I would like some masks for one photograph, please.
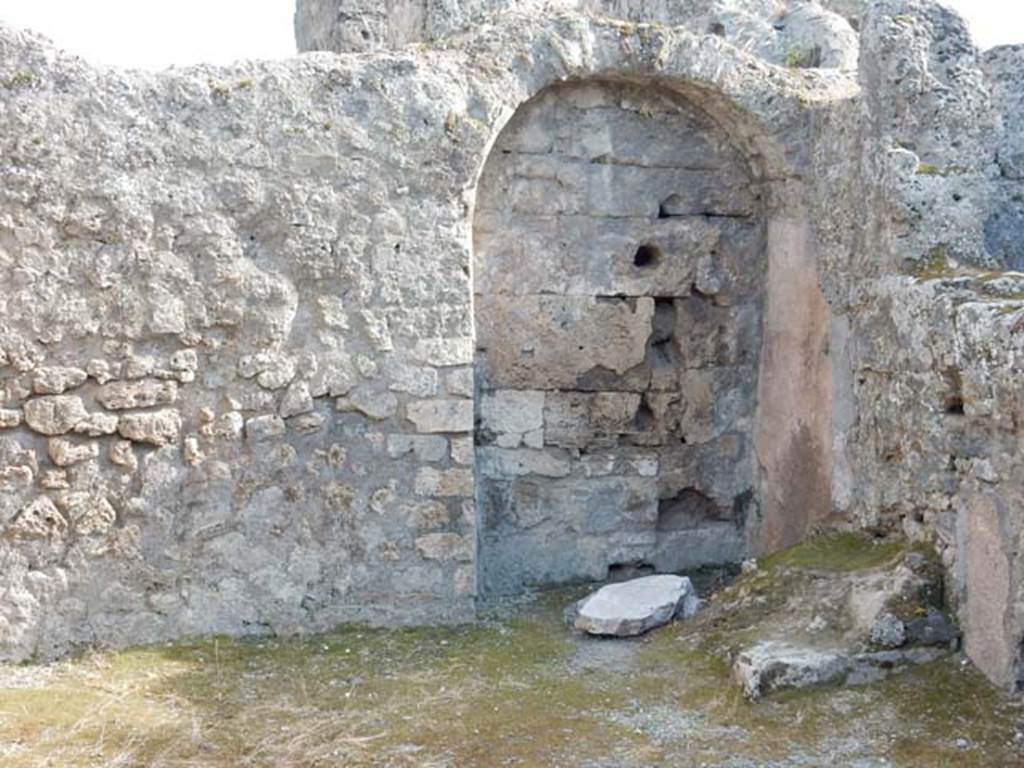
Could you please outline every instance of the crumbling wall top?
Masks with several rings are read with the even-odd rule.
[[[715,35],[772,63],[798,67],[852,69],[857,65],[857,35],[850,23],[861,3],[844,0],[835,1],[836,12],[815,2],[768,0],[717,0],[711,3],[694,0],[671,2],[664,0],[445,0],[385,0],[298,0],[295,24],[298,47],[302,51],[320,50],[346,52],[394,48],[417,42],[435,42],[489,20],[501,23],[495,15],[504,12],[552,13],[577,12],[635,23],[645,22],[684,27],[696,33]]]

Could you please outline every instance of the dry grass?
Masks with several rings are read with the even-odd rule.
[[[745,757],[748,765],[849,765],[859,760],[887,758],[893,766],[988,768],[1024,765],[1024,759],[1013,743],[1020,711],[971,670],[949,659],[879,684],[840,691],[821,690],[788,694],[751,705],[730,682],[721,629],[703,618],[669,627],[640,640],[604,642],[572,636],[560,619],[560,609],[572,596],[562,591],[536,603],[517,619],[489,621],[473,628],[377,631],[349,628],[308,640],[237,641],[213,639],[114,653],[97,653],[50,668],[0,669],[0,765],[9,768],[171,767],[236,768],[272,766],[279,768],[406,766],[445,768],[517,766],[638,766],[742,765],[729,760]],[[803,557],[819,568],[822,546],[786,561],[787,569]],[[845,541],[836,552],[874,564],[878,558],[852,552]],[[740,617],[733,617],[725,633],[743,625]],[[956,739],[967,739],[968,749],[956,747]]]

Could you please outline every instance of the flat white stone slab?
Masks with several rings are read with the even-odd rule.
[[[700,602],[689,578],[670,575],[656,575],[605,586],[577,603],[574,624],[576,628],[590,634],[623,637],[638,635],[667,623],[677,616],[688,618],[697,612]]]

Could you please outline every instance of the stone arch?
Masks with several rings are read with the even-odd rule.
[[[476,479],[482,592],[506,593],[529,585],[601,578],[650,569],[668,571],[739,559],[747,550],[748,524],[759,519],[760,481],[755,441],[767,267],[764,185],[759,173],[718,124],[692,101],[659,84],[594,77],[551,85],[518,109],[495,142],[479,181],[474,219],[474,307],[477,338]]]

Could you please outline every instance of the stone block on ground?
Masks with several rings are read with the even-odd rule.
[[[748,698],[756,699],[778,690],[843,683],[850,668],[850,661],[842,652],[831,650],[822,650],[779,642],[767,641],[739,653],[733,666],[734,676]]]
[[[636,636],[667,623],[676,617],[688,618],[696,613],[700,602],[689,578],[670,575],[654,575],[603,587],[577,603],[574,624],[576,628],[590,634],[621,637]]]

